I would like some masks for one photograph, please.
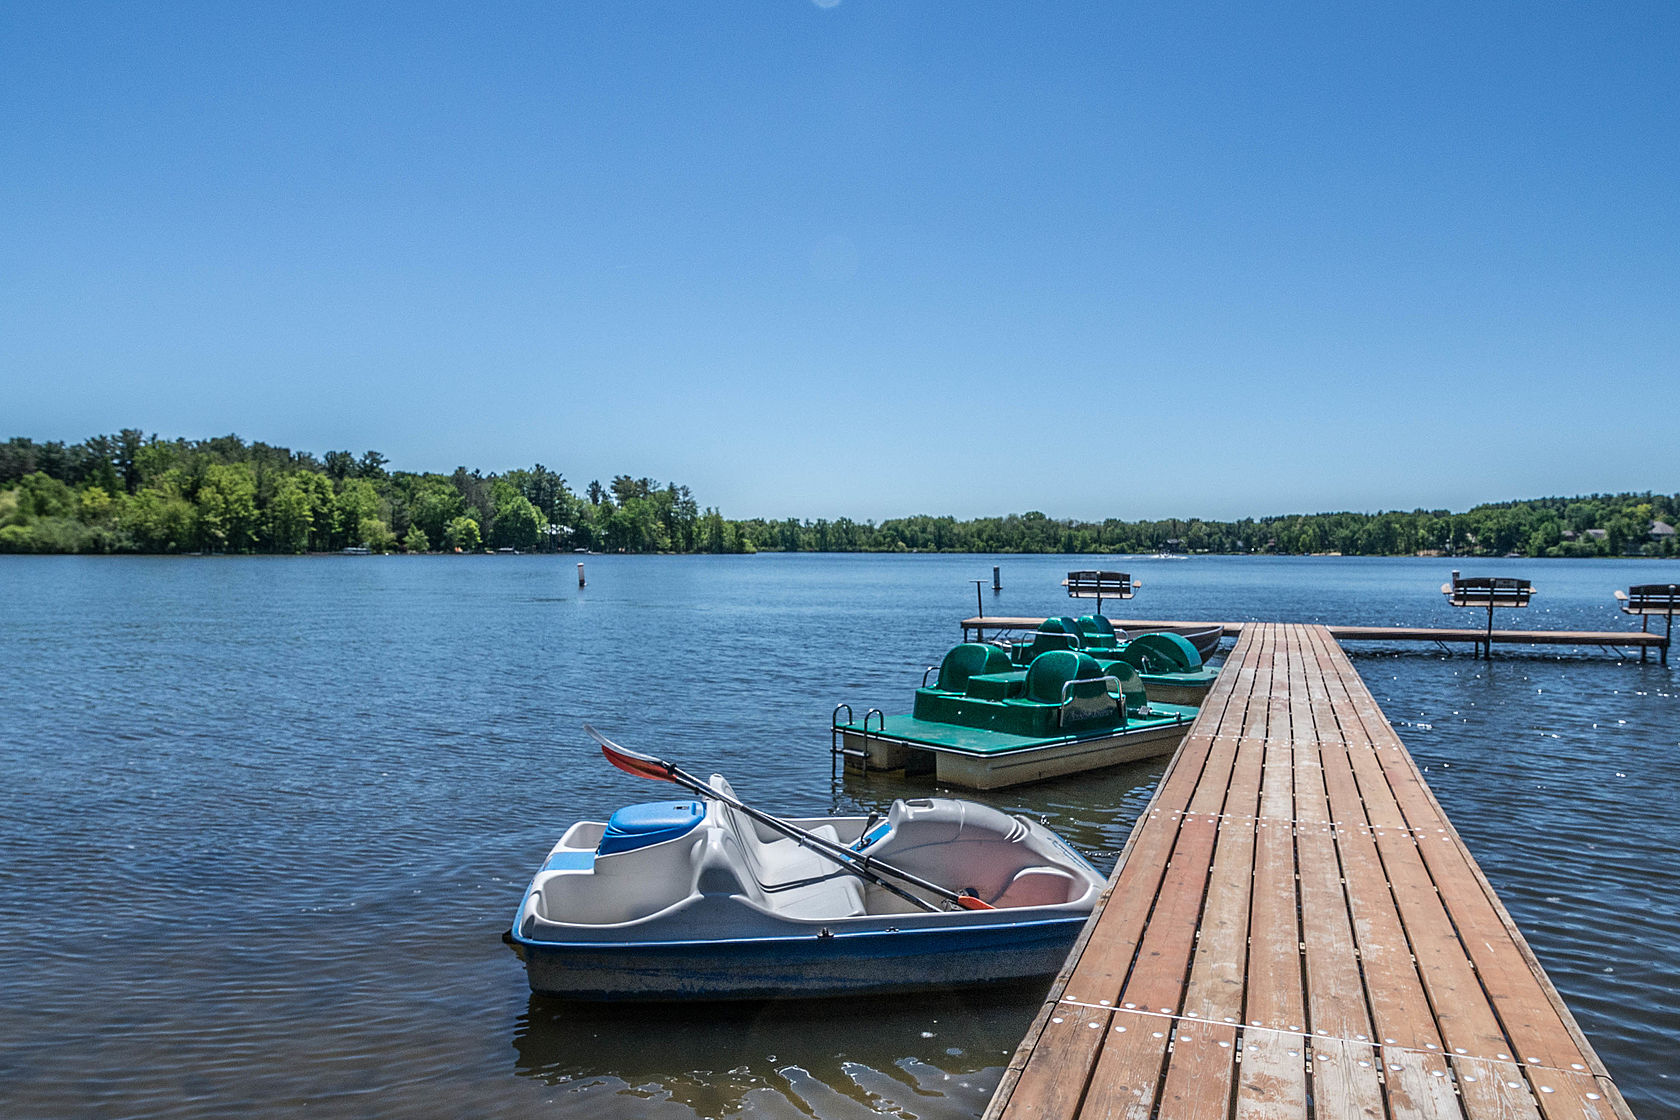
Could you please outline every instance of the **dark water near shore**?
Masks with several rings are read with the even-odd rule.
[[[520,964],[499,941],[532,869],[567,824],[650,796],[647,786],[606,766],[579,729],[583,720],[703,772],[716,769],[764,808],[794,814],[882,806],[904,790],[881,780],[831,782],[826,725],[835,702],[899,710],[975,609],[974,585],[1000,563],[1006,590],[983,593],[988,613],[1066,613],[1057,581],[1090,557],[763,556],[736,558],[588,557],[589,587],[576,588],[574,557],[0,558],[0,1116],[17,1117],[401,1116],[758,1117],[977,1117],[1043,994],[1034,988],[879,1001],[754,1006],[697,1012],[588,1010],[530,998]],[[1359,649],[1353,659],[1641,1120],[1680,1117],[1680,670],[1596,652],[1501,647],[1491,665],[1432,649]],[[1613,562],[1198,558],[1114,562],[1145,582],[1122,616],[1472,626],[1437,593],[1455,562],[1469,574],[1527,574],[1541,590],[1531,609],[1501,614],[1501,626],[1626,629],[1610,590],[1676,576],[1672,565]],[[1001,807],[1038,814],[1103,867],[1111,867],[1160,770],[1159,762],[989,795]]]

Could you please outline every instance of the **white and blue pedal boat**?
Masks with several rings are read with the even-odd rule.
[[[700,797],[622,807],[607,820],[572,824],[546,858],[526,890],[506,939],[523,961],[534,993],[575,1000],[762,999],[870,994],[1023,980],[1057,973],[1106,883],[1103,874],[1043,824],[974,802],[937,798],[895,801],[886,815],[780,819],[742,805],[721,775],[692,781]]]

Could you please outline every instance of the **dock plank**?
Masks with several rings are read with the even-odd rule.
[[[1168,1019],[1146,1020],[1116,1014],[1115,1024],[1104,1038],[1104,1045],[1086,1099],[1077,1115],[1084,1117],[1123,1117],[1147,1120],[1155,1110],[1172,1025]]]
[[[1226,1022],[1180,1022],[1175,1029],[1170,1065],[1161,1093],[1161,1110],[1174,1116],[1197,1120],[1226,1120],[1229,1110],[1233,1084],[1237,1077],[1237,1027]]]
[[[1352,1043],[1337,1039],[1314,1038],[1313,1091],[1319,1115],[1355,1120],[1382,1120],[1386,1116],[1380,1071],[1377,1066],[1375,1049],[1367,1043]]]
[[[1307,1114],[1307,1051],[1302,1037],[1297,1034],[1251,1031],[1244,1034],[1235,1116],[1240,1120],[1294,1120]]]
[[[1249,623],[1123,852],[1104,898],[1009,1067],[987,1113],[989,1119],[1084,1120],[1122,1116],[1148,1120],[1400,1120],[1630,1120],[1632,1115],[1328,627]]]

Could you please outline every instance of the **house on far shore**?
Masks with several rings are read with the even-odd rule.
[[[1673,526],[1660,520],[1651,520],[1647,535],[1651,545],[1645,546],[1648,553],[1653,547],[1666,555],[1672,552],[1677,533]],[[1572,530],[1563,530],[1560,535],[1564,542],[1589,541],[1596,543],[1608,541],[1609,532],[1601,528],[1590,528],[1578,533]],[[1640,552],[1639,542],[1635,539],[1623,543],[1623,551],[1629,554]]]

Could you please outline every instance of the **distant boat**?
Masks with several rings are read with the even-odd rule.
[[[371,549],[366,547],[346,547],[341,550],[341,554],[346,555],[371,555]]]

